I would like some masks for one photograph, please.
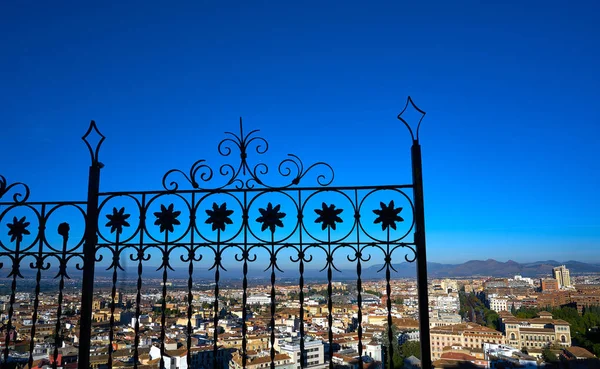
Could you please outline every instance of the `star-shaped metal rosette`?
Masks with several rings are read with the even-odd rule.
[[[179,211],[174,211],[174,204],[170,204],[167,208],[161,203],[161,211],[153,213],[157,218],[154,224],[160,226],[160,232],[174,232],[174,226],[181,224],[177,217],[182,213]]]
[[[336,209],[334,204],[328,205],[324,202],[322,204],[322,209],[314,209],[315,213],[319,216],[315,219],[315,223],[321,223],[322,230],[324,230],[328,227],[336,231],[336,223],[342,223],[343,221],[339,216],[343,211],[343,209]]]
[[[121,234],[123,230],[123,227],[128,227],[131,225],[127,221],[131,214],[125,214],[125,208],[123,207],[119,210],[114,206],[112,214],[107,214],[106,217],[109,221],[107,222],[105,226],[110,228],[111,233],[117,232],[117,234]]]
[[[212,210],[205,210],[207,215],[209,216],[205,222],[207,224],[212,224],[212,231],[218,230],[225,231],[226,224],[234,224],[230,217],[235,211],[227,209],[226,203],[221,204],[220,206],[213,202]]]
[[[13,241],[22,242],[24,234],[29,236],[30,232],[27,228],[30,224],[30,222],[26,222],[26,218],[24,215],[20,220],[15,216],[12,223],[8,223],[7,225],[9,229],[8,235],[11,236],[10,242],[15,242]]]
[[[261,215],[260,217],[256,219],[257,222],[262,223],[261,231],[265,231],[268,227],[273,234],[277,227],[283,227],[282,219],[286,216],[286,213],[280,212],[280,204],[273,207],[272,203],[268,203],[267,208],[258,208]]]
[[[403,222],[404,220],[399,214],[403,208],[401,207],[396,208],[392,199],[387,206],[384,202],[380,202],[380,209],[373,210],[373,213],[378,216],[374,222],[376,224],[381,223],[382,229],[383,230],[389,229],[390,227],[395,230],[397,229],[396,224],[398,222]]]

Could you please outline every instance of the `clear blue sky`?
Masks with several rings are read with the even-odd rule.
[[[246,128],[260,128],[270,141],[272,162],[289,152],[298,153],[307,163],[322,159],[335,167],[337,185],[399,183],[410,181],[409,137],[396,118],[409,94],[427,114],[421,130],[424,160],[426,214],[430,261],[449,262],[489,258],[529,261],[546,259],[600,261],[600,219],[598,190],[600,186],[600,31],[597,24],[598,2],[530,1],[474,2],[333,2],[249,1],[139,2],[25,1],[4,1],[0,7],[0,172],[9,180],[29,183],[33,200],[85,199],[89,158],[80,139],[90,119],[95,119],[107,138],[100,158],[104,162],[102,190],[159,189],[162,174],[172,167],[187,168],[195,159],[212,156],[224,130],[236,130],[238,117],[243,115]]]

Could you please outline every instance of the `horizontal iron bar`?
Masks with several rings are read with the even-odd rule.
[[[339,246],[344,245],[349,247],[355,245],[375,246],[376,245],[403,245],[410,246],[417,245],[413,242],[395,242],[391,241],[389,242],[385,241],[377,242],[349,242],[294,242],[276,243],[276,247],[295,246],[300,246],[325,245],[329,244]],[[228,242],[220,242],[220,246],[269,246],[269,243],[259,242],[242,242],[238,243]],[[209,247],[217,244],[216,240],[214,243],[200,242],[181,242],[169,243],[169,246],[188,246],[192,244],[196,246],[204,246]],[[132,247],[139,248],[140,243],[130,242],[132,243],[119,243],[119,247]],[[158,246],[163,247],[165,243],[143,243],[141,247],[150,246]],[[116,243],[97,243],[96,246],[101,247],[114,246]]]
[[[86,205],[88,204],[84,201],[28,201],[24,202],[0,202],[0,206],[4,206],[25,205],[33,205],[37,206],[44,205],[63,206],[68,205]]]
[[[404,184],[400,185],[361,186],[317,187],[300,187],[278,188],[258,187],[260,188],[244,188],[206,189],[178,190],[169,191],[165,190],[151,191],[128,191],[106,192],[99,192],[100,196],[133,195],[150,195],[173,194],[209,193],[234,193],[257,192],[306,192],[310,191],[315,192],[343,191],[356,190],[371,190],[400,189],[413,188],[413,184]]]

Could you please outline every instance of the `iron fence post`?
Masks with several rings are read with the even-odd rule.
[[[87,146],[91,156],[91,165],[89,169],[87,202],[86,211],[85,239],[83,247],[84,260],[83,263],[83,273],[81,302],[78,369],[90,369],[90,357],[92,322],[92,314],[94,279],[94,273],[96,258],[97,235],[98,229],[98,214],[100,171],[104,165],[98,161],[98,157],[99,149],[105,137],[97,129],[94,121],[91,121],[90,125],[86,133],[82,138]],[[94,131],[101,137],[94,150],[86,138]]]
[[[417,259],[417,277],[418,293],[421,358],[422,368],[427,369],[432,368],[431,355],[429,317],[428,292],[428,280],[426,250],[423,187],[421,148],[417,137],[413,142],[411,150],[412,164],[412,171],[414,191],[415,219],[415,239]]]
[[[101,164],[96,162],[91,165],[89,172],[89,177],[87,207],[87,215],[85,235],[83,272],[80,328],[79,347],[79,369],[89,369],[89,363],[91,332],[94,279],[95,257],[97,238],[98,210],[98,199],[100,172]]]

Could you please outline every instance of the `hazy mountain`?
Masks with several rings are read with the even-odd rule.
[[[519,263],[512,260],[505,262],[500,262],[493,259],[485,260],[472,260],[459,264],[450,264],[428,263],[428,275],[431,277],[455,277],[478,276],[509,277],[519,274],[525,277],[531,277],[550,276],[553,268],[560,265],[564,265],[570,270],[571,274],[594,273],[600,273],[600,264],[594,264],[575,261],[558,262],[554,260],[525,263]],[[398,277],[416,277],[416,272],[415,268],[407,263],[402,263],[394,267],[400,271]],[[363,278],[375,278],[379,274],[375,272],[382,266],[371,266],[363,271]]]
[[[504,262],[497,261],[493,259],[485,260],[472,260],[459,264],[445,264],[433,262],[428,263],[428,275],[435,278],[450,277],[484,276],[501,277],[511,277],[517,274],[527,277],[533,277],[550,276],[554,266],[564,265],[570,270],[571,274],[594,273],[600,273],[600,263],[586,263],[578,261],[570,261],[560,262],[552,260],[522,263],[511,260]],[[391,270],[391,278],[416,278],[416,263],[404,262],[392,265],[395,270]],[[382,264],[362,267],[362,279],[385,279],[385,269],[381,270]],[[326,270],[314,269],[314,263],[306,265],[304,276],[307,280],[315,279],[324,280],[328,277]],[[333,280],[356,280],[356,269],[347,267],[333,272]],[[284,273],[276,271],[277,279],[297,279],[299,275],[296,264],[283,266]],[[270,270],[264,271],[265,266],[254,265],[249,268],[248,278],[257,279],[266,279],[270,277]],[[169,270],[168,275],[169,279],[181,279],[189,277],[187,265],[174,265],[174,271]],[[241,265],[227,266],[227,271],[221,271],[221,279],[241,279]],[[214,270],[197,267],[193,271],[193,279],[214,279]],[[162,278],[162,270],[156,271],[157,266],[144,265],[143,278]],[[119,279],[123,278],[128,279],[137,278],[137,268],[128,264],[123,271],[119,270]],[[98,265],[95,270],[96,278],[108,278],[112,277],[112,271]],[[35,277],[35,270],[22,266],[21,270],[24,276],[30,278]],[[42,272],[44,279],[54,277],[57,271],[54,267]],[[81,275],[80,271],[69,271],[72,277],[77,278]]]

